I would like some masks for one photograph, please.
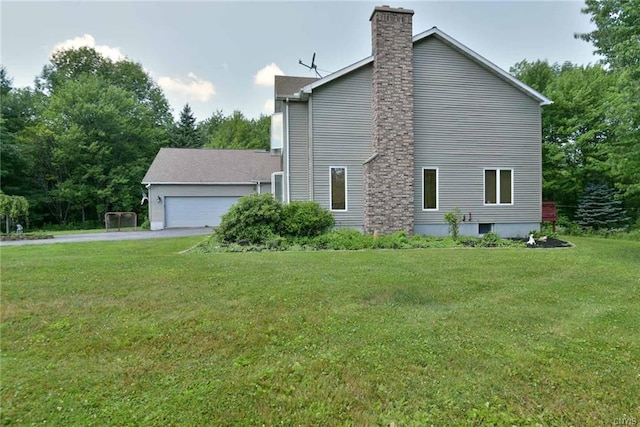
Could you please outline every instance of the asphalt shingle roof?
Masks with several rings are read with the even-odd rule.
[[[275,93],[276,97],[281,97],[292,96],[300,90],[304,86],[317,80],[317,78],[309,77],[280,76],[279,76],[275,76]]]
[[[172,183],[246,183],[258,181],[270,181],[272,172],[281,171],[281,157],[273,156],[268,151],[252,150],[210,149],[161,148],[142,181],[143,184]]]

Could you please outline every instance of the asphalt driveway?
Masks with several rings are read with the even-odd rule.
[[[153,231],[144,230],[142,231],[131,231],[115,232],[115,231],[99,233],[57,235],[51,239],[30,240],[8,241],[4,241],[0,242],[0,246],[12,246],[31,245],[46,244],[103,241],[134,240],[145,239],[164,238],[201,235],[205,235],[212,232],[212,228],[204,227],[202,228],[178,228]]]

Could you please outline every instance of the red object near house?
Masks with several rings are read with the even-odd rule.
[[[553,226],[553,232],[557,231],[556,230],[557,213],[556,210],[556,202],[542,202],[542,222],[552,222]]]

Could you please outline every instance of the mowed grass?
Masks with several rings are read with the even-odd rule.
[[[557,425],[593,426],[640,419],[640,246],[637,242],[575,237],[576,248],[555,250],[499,249],[449,249],[337,252],[179,254],[202,237],[1,248],[2,288],[2,424],[99,425],[376,425]]]

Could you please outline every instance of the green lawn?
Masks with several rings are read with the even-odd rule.
[[[2,308],[2,417],[0,424],[101,425],[342,425],[557,425],[593,426],[640,422],[640,243],[594,238],[572,238],[576,249],[444,249],[338,252],[179,254],[202,237],[172,239],[11,247],[1,248]]]

